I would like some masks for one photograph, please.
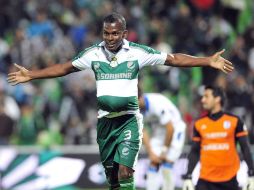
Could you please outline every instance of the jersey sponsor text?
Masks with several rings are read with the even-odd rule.
[[[205,136],[206,138],[211,139],[219,138],[223,138],[227,137],[227,132],[214,132],[212,133],[206,133]]]
[[[225,150],[229,150],[229,144],[227,143],[216,143],[212,144],[204,145],[203,148],[204,151],[212,151]]]
[[[132,75],[133,74],[129,72],[127,73],[118,73],[114,74],[106,73],[98,73],[97,75],[97,79],[102,80],[118,79],[131,79]]]

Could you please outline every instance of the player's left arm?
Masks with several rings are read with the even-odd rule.
[[[250,150],[250,147],[247,132],[247,128],[241,120],[239,118],[237,125],[235,134],[241,148],[241,149],[243,156],[244,159],[247,164],[248,168],[248,173],[250,176],[254,176],[254,166]]]
[[[254,175],[254,167],[252,158],[250,150],[250,147],[247,136],[243,136],[238,138],[238,141],[240,145],[244,160],[246,161],[248,168],[248,172],[250,176],[250,173],[253,177]]]
[[[232,63],[226,59],[221,56],[222,54],[225,50],[224,50],[217,52],[210,56],[204,57],[198,57],[180,53],[170,54],[168,54],[166,59],[165,61],[165,65],[177,67],[186,67],[205,66],[209,66],[216,69],[223,71],[224,73],[228,73],[233,71],[234,68]]]
[[[250,148],[247,136],[242,136],[238,138],[238,141],[240,145],[243,156],[244,159],[248,167],[248,174],[247,183],[244,185],[243,190],[253,190],[254,188],[254,169],[252,157],[250,150]]]
[[[184,179],[191,179],[192,177],[192,173],[197,164],[200,159],[201,142],[202,140],[201,136],[198,130],[197,129],[196,124],[194,124],[193,131],[192,144],[191,149],[188,156],[188,166],[186,174],[184,175],[183,176]]]

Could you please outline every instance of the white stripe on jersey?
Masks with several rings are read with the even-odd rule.
[[[97,81],[97,97],[105,95],[116,96],[120,97],[124,97],[137,96],[137,85],[138,81],[137,79],[129,80],[125,79],[122,79],[118,80],[103,80]]]

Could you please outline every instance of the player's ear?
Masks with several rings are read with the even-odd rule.
[[[123,33],[123,38],[126,39],[127,39],[128,35],[128,30],[124,30]]]
[[[215,99],[217,103],[221,104],[221,97],[219,96],[218,95]]]

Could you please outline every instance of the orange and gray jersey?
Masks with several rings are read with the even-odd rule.
[[[240,161],[236,147],[236,141],[238,137],[246,136],[248,134],[246,128],[241,120],[236,116],[231,114],[223,113],[218,119],[214,120],[208,116],[203,117],[197,120],[194,127],[193,141],[200,142],[201,149],[200,150],[200,159],[201,165],[200,178],[213,182],[218,182],[230,180],[231,178],[235,176],[240,166]]]

